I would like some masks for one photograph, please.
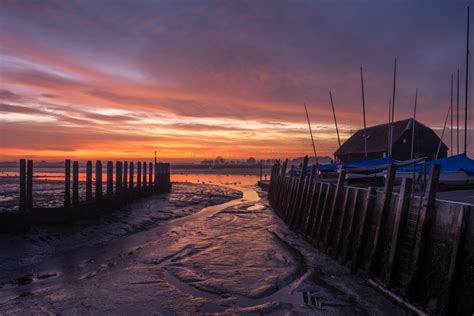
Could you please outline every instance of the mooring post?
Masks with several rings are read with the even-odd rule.
[[[147,185],[147,163],[145,162],[143,162],[143,188],[146,189]]]
[[[99,201],[102,197],[102,162],[99,160],[97,160],[96,163],[96,173],[95,192],[95,198]]]
[[[405,229],[407,221],[411,198],[412,179],[408,178],[403,178],[398,199],[396,210],[394,223],[391,240],[390,249],[387,267],[387,271],[385,275],[385,285],[388,287],[392,286],[395,280],[395,276],[397,272],[400,259],[400,254],[402,246],[403,230]]]
[[[124,194],[127,194],[128,192],[128,163],[126,160],[123,164],[123,190]]]
[[[113,196],[113,163],[112,161],[108,161],[107,164],[107,197],[110,198]]]
[[[120,161],[116,161],[116,180],[115,178],[116,184],[116,191],[115,189],[116,195],[118,195],[122,194],[122,189],[123,191],[122,184],[122,162]]]
[[[79,203],[79,163],[78,161],[74,161],[73,164],[73,172],[72,195],[72,202],[73,206],[77,206]]]
[[[141,161],[137,162],[137,191],[140,191],[141,189],[142,176],[141,172],[142,174],[141,166],[141,162],[139,162]]]
[[[334,240],[337,238],[335,230],[338,225],[342,215],[341,205],[342,205],[344,194],[344,185],[346,174],[345,170],[340,170],[338,181],[336,187],[332,204],[329,210],[330,212],[328,215],[328,222],[322,235],[324,244],[327,248],[326,251],[331,251],[330,247],[331,248],[334,244]]]
[[[368,272],[372,275],[375,271],[380,258],[377,254],[380,252],[380,248],[383,243],[384,238],[389,238],[385,235],[387,219],[389,216],[392,197],[393,189],[394,185],[397,165],[392,163],[388,165],[387,174],[385,181],[385,185],[382,204],[378,205],[381,207],[377,210],[379,214],[377,223],[375,227],[375,234],[373,238],[373,242],[369,256]]]
[[[154,190],[157,191],[158,189],[158,163],[155,162],[154,175]]]
[[[415,290],[419,276],[421,268],[425,259],[426,247],[429,237],[434,208],[441,166],[438,164],[431,164],[430,171],[423,198],[422,199],[422,206],[419,213],[417,231],[416,229],[415,243],[411,268],[411,275],[409,279],[407,290],[407,294]]]
[[[20,159],[20,195],[19,210],[23,212],[26,208],[26,160],[24,159]]]
[[[32,190],[33,184],[33,161],[28,159],[27,164],[27,169],[26,188],[26,208],[30,211],[33,207],[33,194]]]
[[[92,199],[92,163],[91,161],[87,161],[86,166],[86,201],[91,201]]]
[[[130,170],[129,175],[129,190],[130,194],[133,194],[134,190],[134,163],[132,162],[130,162],[129,166]]]
[[[149,182],[149,187],[152,188],[153,186],[153,165],[151,161],[149,164],[149,179],[148,184]]]
[[[260,160],[260,181],[262,181],[263,173],[263,162],[264,161]]]
[[[69,208],[71,203],[70,186],[71,187],[70,183],[71,167],[71,160],[67,159],[66,161],[65,159],[65,183],[64,202],[64,206],[65,208]]]

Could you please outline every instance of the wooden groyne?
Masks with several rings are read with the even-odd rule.
[[[471,213],[473,205],[436,200],[436,192],[440,171],[440,165],[432,165],[424,194],[420,197],[412,196],[412,179],[403,179],[399,193],[393,193],[396,165],[389,166],[383,191],[377,191],[374,187],[360,188],[344,185],[345,173],[340,172],[337,184],[322,182],[314,174],[306,174],[307,157],[304,162],[301,177],[286,176],[287,160],[283,163],[277,162],[272,169],[268,198],[273,209],[288,225],[316,247],[353,271],[368,278],[372,284],[408,306],[434,314],[449,314],[472,315],[474,311],[474,217]]]
[[[33,160],[20,159],[19,170],[19,211],[10,213],[0,213],[0,232],[14,232],[24,230],[35,224],[64,224],[78,219],[97,218],[105,212],[119,208],[134,200],[154,194],[170,192],[172,186],[170,178],[170,165],[166,163],[137,162],[115,161],[115,168],[112,161],[107,162],[105,170],[105,193],[104,190],[102,161],[95,161],[95,181],[93,181],[93,174],[92,161],[86,161],[85,183],[79,182],[79,161],[65,160],[63,207],[35,207],[33,198],[34,186],[33,188],[34,169]],[[79,185],[85,185],[85,196],[80,196]]]

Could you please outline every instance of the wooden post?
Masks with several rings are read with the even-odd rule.
[[[313,219],[312,219],[309,231],[308,238],[312,243],[314,243],[319,225],[322,207],[329,193],[330,185],[329,183],[321,183],[319,190],[317,201],[314,213]]]
[[[260,160],[260,181],[262,181],[263,169],[263,162],[264,161]]]
[[[33,193],[32,189],[33,185],[33,161],[28,159],[27,164],[27,169],[26,188],[26,208],[30,211],[33,207]]]
[[[344,185],[346,174],[345,170],[340,170],[337,183],[333,201],[330,209],[330,213],[328,217],[328,224],[327,224],[323,235],[324,239],[323,238],[324,244],[329,248],[334,244],[330,242],[338,238],[336,237],[334,231],[339,223],[341,216],[342,211],[340,207],[343,201],[343,195]]]
[[[453,250],[451,254],[451,258],[447,277],[448,281],[448,288],[446,310],[446,315],[454,315],[456,307],[455,304],[455,296],[458,282],[461,276],[459,271],[464,254],[464,250],[468,228],[470,215],[473,206],[467,205],[463,205],[460,210],[455,225],[455,232],[453,240]]]
[[[416,233],[415,243],[409,281],[408,282],[407,293],[415,290],[419,275],[420,270],[423,264],[426,249],[426,245],[428,241],[435,202],[438,184],[441,166],[438,164],[431,164],[430,171],[427,184],[423,198],[418,221],[418,225]]]
[[[153,186],[153,165],[151,161],[149,164],[149,179],[148,183],[150,188],[154,187]]]
[[[132,195],[134,191],[134,163],[132,162],[130,162],[129,167],[130,168],[129,173],[129,191]]]
[[[137,189],[138,191],[141,190],[142,182],[142,175],[141,162],[139,162],[141,161],[137,162]]]
[[[318,199],[321,188],[322,183],[320,182],[315,182],[313,186],[313,191],[311,195],[311,200],[309,206],[309,212],[307,216],[306,215],[306,220],[304,233],[305,237],[309,237],[310,234],[312,229],[312,224],[314,220],[315,213]]]
[[[397,205],[391,243],[387,268],[388,269],[385,275],[385,285],[390,288],[394,281],[400,258],[400,254],[403,236],[403,230],[405,227],[407,222],[411,199],[412,179],[407,178],[403,178],[398,199],[398,203]]]
[[[126,160],[123,165],[123,190],[124,194],[127,194],[128,192],[128,163]]]
[[[324,238],[325,232],[329,223],[329,219],[330,207],[331,207],[334,200],[334,197],[335,189],[332,184],[328,184],[328,189],[327,193],[325,197],[323,206],[321,210],[318,228],[316,232],[316,239],[313,240],[313,245],[317,245],[324,242]]]
[[[26,160],[24,159],[20,159],[20,195],[19,210],[23,212],[26,208]]]
[[[102,187],[102,162],[99,160],[97,160],[96,163],[96,173],[95,192],[95,198],[98,200],[102,199],[102,192],[103,194]]]
[[[380,262],[380,258],[379,254],[381,245],[383,244],[384,238],[388,238],[388,236],[385,236],[387,219],[389,215],[394,183],[396,173],[397,165],[391,163],[388,167],[387,172],[387,176],[385,180],[385,185],[383,197],[383,200],[381,204],[381,209],[378,210],[379,216],[375,229],[375,233],[370,253],[369,258],[368,270],[370,274],[373,274],[377,268],[376,265]]]
[[[346,233],[342,241],[342,247],[341,253],[338,257],[339,260],[343,265],[351,259],[352,259],[353,253],[353,247],[352,243],[354,239],[354,235],[358,224],[356,220],[357,218],[357,214],[361,210],[357,208],[360,205],[361,201],[364,196],[361,188],[353,188],[354,192],[353,198],[351,202],[349,207],[348,218],[348,228]]]
[[[72,202],[73,206],[77,206],[79,203],[79,163],[78,161],[74,161],[73,164],[73,174],[72,193]]]
[[[117,161],[116,164],[116,195],[119,195],[123,193],[123,182],[122,167],[122,163],[121,161]]]
[[[145,162],[143,162],[143,188],[146,188],[147,186],[147,163]]]
[[[361,211],[361,217],[355,232],[355,244],[353,256],[351,266],[352,271],[355,271],[359,268],[363,250],[363,247],[366,242],[366,238],[368,222],[368,214],[373,206],[376,195],[376,191],[374,187],[369,187],[366,194],[364,204]]]
[[[154,189],[157,190],[158,190],[158,184],[159,186],[158,179],[158,163],[155,162],[154,175]]]
[[[92,163],[91,161],[87,161],[86,166],[86,201],[91,201],[92,199]]]
[[[70,184],[71,177],[70,179],[71,173],[71,160],[67,159],[66,161],[65,159],[65,185],[64,202],[64,206],[65,208],[69,208],[71,204],[71,197],[70,192],[71,182]]]
[[[108,161],[107,164],[107,188],[106,195],[107,193],[107,198],[112,198],[113,194],[113,163],[112,161]]]
[[[334,247],[333,258],[337,259],[338,256],[342,249],[343,239],[343,235],[347,234],[348,230],[347,224],[349,223],[349,211],[351,202],[354,195],[354,189],[346,186],[341,212],[341,216],[338,225],[336,229],[336,235],[334,243]]]

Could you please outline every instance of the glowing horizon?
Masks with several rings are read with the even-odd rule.
[[[0,162],[28,158],[53,161],[60,159],[151,159],[155,150],[164,161],[197,161],[218,156],[234,159],[255,157],[267,159],[313,155],[303,105],[306,101],[310,112],[318,156],[331,156],[338,146],[328,94],[332,90],[342,141],[362,126],[359,67],[363,65],[366,88],[368,125],[386,123],[389,98],[391,94],[393,58],[397,56],[399,64],[395,120],[411,117],[415,87],[420,88],[418,120],[439,131],[442,127],[450,96],[449,83],[450,75],[463,66],[464,24],[464,3],[429,5],[421,4],[384,3],[373,6],[342,1],[338,4],[303,2],[296,5],[282,3],[264,4],[213,2],[186,3],[117,1],[113,3],[18,2],[3,0],[0,15]],[[449,145],[449,132],[444,141]]]

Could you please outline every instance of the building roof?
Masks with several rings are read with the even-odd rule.
[[[388,145],[388,140],[389,124],[387,123],[366,128],[367,142],[367,152],[370,153],[387,151]],[[364,134],[364,129],[361,129],[354,134],[342,144],[340,148],[334,153],[337,156],[354,153],[365,153]],[[413,119],[407,119],[393,122],[393,137],[392,144],[397,142],[406,131],[412,129]],[[424,136],[426,132],[431,133],[439,140],[440,139],[432,129],[417,121],[416,120],[415,131],[415,138],[417,131],[425,131]],[[448,147],[442,142],[442,149],[448,149]]]

